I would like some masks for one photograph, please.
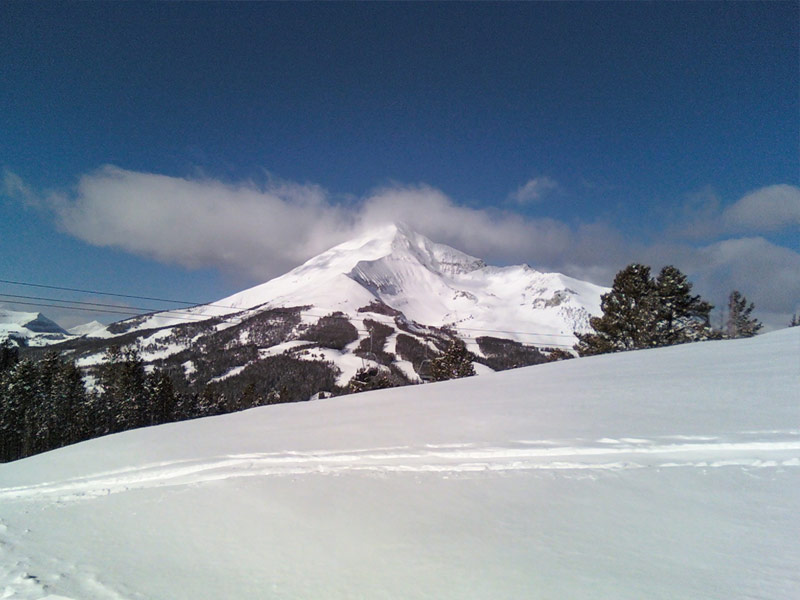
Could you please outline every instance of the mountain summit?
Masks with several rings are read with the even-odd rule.
[[[502,267],[487,266],[484,261],[449,246],[431,241],[400,222],[377,228],[322,253],[282,276],[207,305],[191,308],[188,312],[197,317],[221,317],[245,310],[311,306],[317,313],[338,311],[357,317],[358,310],[377,302],[403,314],[408,320],[435,327],[451,327],[468,339],[477,335],[496,334],[525,343],[541,345],[572,345],[574,331],[586,331],[590,316],[600,314],[600,296],[608,289],[556,273],[543,273],[525,265]],[[184,322],[185,317],[171,319],[171,313],[159,313],[142,321],[137,327],[148,328]]]
[[[379,368],[391,371],[400,382],[418,381],[422,364],[437,355],[454,336],[462,339],[477,361],[484,361],[478,372],[545,361],[552,348],[570,348],[576,341],[574,333],[588,330],[590,317],[600,313],[600,297],[607,289],[556,273],[543,273],[525,265],[497,267],[444,244],[436,243],[403,224],[390,224],[373,229],[317,255],[286,274],[210,304],[144,315],[87,332],[86,338],[108,338],[108,343],[135,344],[143,359],[163,367],[182,370],[196,390],[209,383],[227,384],[250,373],[248,381],[264,387],[270,360],[318,362],[338,388],[345,387],[360,368]],[[103,346],[85,341],[73,343],[80,366],[90,368],[103,360]],[[236,395],[244,383],[224,392]],[[331,388],[321,380],[315,391]]]
[[[23,343],[29,345],[43,345],[64,340],[68,333],[59,325],[41,313],[13,311],[8,309],[0,308],[0,343],[8,339],[14,346]]]

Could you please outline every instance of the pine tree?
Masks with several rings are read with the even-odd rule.
[[[61,399],[57,389],[58,374],[61,366],[61,362],[57,353],[50,351],[35,365],[37,373],[33,411],[33,417],[35,424],[34,444],[32,448],[32,453],[37,453],[60,446],[59,417],[61,412],[58,405]]]
[[[458,339],[453,339],[450,343],[445,352],[431,361],[430,377],[432,381],[440,381],[471,376],[475,374],[471,353],[466,348],[464,342]]]
[[[794,314],[793,313],[789,326],[790,327],[800,326],[800,315]]]
[[[714,338],[714,333],[710,323],[710,313],[714,306],[691,293],[692,285],[684,274],[674,266],[669,265],[663,268],[656,279],[657,311],[654,341],[656,345],[662,346]]]
[[[401,384],[392,374],[389,370],[384,367],[368,366],[358,370],[348,383],[347,387],[347,391],[351,393],[390,388]]]
[[[581,356],[637,349],[650,348],[712,338],[716,335],[710,325],[709,316],[712,306],[696,295],[691,294],[692,285],[681,271],[673,266],[665,266],[655,280],[650,276],[650,267],[640,264],[631,264],[616,275],[611,291],[601,297],[602,316],[589,319],[594,333],[575,333],[579,341],[575,348]]]
[[[728,310],[727,333],[729,338],[753,337],[763,326],[756,318],[750,316],[754,308],[754,304],[752,302],[748,305],[745,297],[739,291],[735,290],[729,296]]]
[[[175,420],[177,404],[177,399],[172,381],[167,373],[161,369],[156,369],[146,377],[146,381],[148,424],[155,425],[166,423]]]
[[[81,371],[72,360],[66,360],[62,359],[58,372],[54,391],[59,397],[56,407],[59,426],[59,446],[72,444],[90,437],[84,426],[88,417],[87,413],[90,409],[88,396]]]
[[[147,403],[146,376],[143,362],[135,348],[123,348],[112,346],[107,350],[104,364],[100,368],[98,382],[101,388],[105,408],[110,411],[108,425],[111,432],[123,431],[149,424],[149,419]]]
[[[596,333],[581,334],[575,333],[579,340],[575,348],[581,356],[645,348],[656,345],[655,330],[658,317],[657,312],[658,295],[655,283],[650,275],[650,267],[642,264],[631,264],[616,275],[612,286],[612,290],[601,297],[602,316],[590,318],[590,324]]]
[[[213,388],[213,386],[205,386],[197,399],[197,403],[195,407],[195,414],[199,417],[214,416],[224,414],[227,412],[225,395],[218,394]]]
[[[38,382],[38,373],[35,365],[30,359],[25,359],[16,364],[14,368],[3,375],[2,397],[0,399],[0,448],[3,460],[13,460],[30,455],[34,452],[36,427],[35,418],[36,393]]]
[[[86,402],[86,393],[81,374],[73,362],[63,360],[56,352],[48,352],[43,359],[36,363],[37,379],[34,417],[36,424],[36,438],[33,452],[41,452],[71,444],[81,439],[81,430],[80,423]]]
[[[11,345],[7,338],[0,346],[0,373],[7,371],[14,367],[19,361],[19,351],[17,347]]]

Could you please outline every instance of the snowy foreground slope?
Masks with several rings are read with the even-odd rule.
[[[242,413],[123,433],[0,466],[0,598],[99,599],[301,598],[306,599],[555,599],[798,598],[800,574],[800,327],[743,340],[723,341],[567,361],[451,382],[401,388],[308,403],[259,408]]]

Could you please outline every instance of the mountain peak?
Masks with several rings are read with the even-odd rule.
[[[502,334],[527,343],[569,343],[573,332],[587,330],[590,316],[599,314],[600,296],[608,290],[555,273],[543,273],[524,266],[490,267],[482,260],[447,245],[432,241],[403,222],[387,222],[363,229],[359,236],[331,248],[281,276],[208,305],[189,309],[193,316],[219,317],[243,311],[264,311],[276,308],[303,307],[317,314],[342,313],[358,321],[364,308],[377,302],[401,314],[407,320],[434,327],[449,326],[467,336]],[[138,329],[183,325],[185,318],[180,320],[167,312],[146,317],[132,326]]]
[[[382,245],[380,257],[365,257],[365,260],[375,260],[379,258],[392,257],[399,260],[415,260],[431,271],[447,275],[453,275],[459,273],[466,273],[487,266],[484,261],[447,245],[434,242],[425,236],[413,230],[409,225],[401,221],[385,224],[371,230],[359,239],[368,240],[367,244]]]

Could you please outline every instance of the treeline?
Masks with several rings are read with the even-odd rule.
[[[705,340],[754,336],[763,325],[751,315],[754,308],[738,290],[731,292],[728,303],[728,319],[724,330],[712,328],[709,315],[714,306],[692,292],[692,285],[681,271],[673,266],[665,266],[656,277],[652,277],[650,267],[642,264],[632,264],[616,274],[611,291],[601,296],[602,316],[590,318],[590,324],[594,331],[590,333],[574,333],[579,341],[574,347],[580,356],[659,347]]]
[[[0,462],[14,460],[93,438],[141,427],[227,413],[260,405],[295,400],[292,395],[258,394],[253,386],[247,386],[241,393],[229,394],[206,385],[201,392],[177,392],[167,371],[155,368],[148,373],[144,363],[135,349],[108,348],[104,363],[96,370],[96,380],[89,390],[85,385],[82,372],[73,361],[62,358],[56,352],[49,352],[40,360],[20,359],[17,348],[4,344],[0,349]]]

